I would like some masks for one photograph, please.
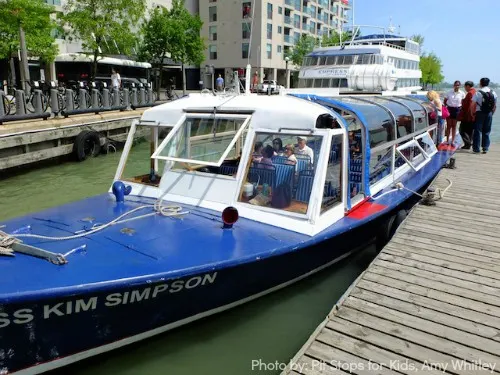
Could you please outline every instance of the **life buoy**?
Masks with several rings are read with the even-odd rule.
[[[86,130],[81,132],[76,136],[74,144],[74,152],[76,157],[78,161],[83,161],[90,157],[94,157],[99,154],[101,149],[99,133],[95,131]]]

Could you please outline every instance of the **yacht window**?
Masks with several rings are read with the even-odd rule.
[[[337,56],[337,61],[336,65],[343,65],[345,60],[345,56]]]
[[[240,157],[241,143],[241,138],[250,119],[250,116],[235,116],[214,117],[212,115],[198,116],[188,117],[173,130],[171,134],[167,137],[153,154],[153,158],[160,160],[164,160],[173,162],[172,169],[190,170],[199,169],[209,166],[219,167],[226,159],[236,159]],[[212,171],[204,169],[205,173]]]
[[[321,88],[322,86],[322,79],[316,78],[314,81],[314,88]]]
[[[330,209],[342,201],[342,154],[343,144],[341,135],[333,135],[332,140],[328,164],[326,172],[326,177],[322,202],[321,209],[321,213],[322,213]]]
[[[250,156],[238,198],[239,202],[247,203],[253,205],[306,215],[309,203],[313,185],[316,175],[316,166],[321,147],[322,137],[318,136],[277,133],[270,133],[258,132],[255,136],[252,147],[252,155]]]
[[[326,59],[328,59],[324,56],[320,57],[319,58],[319,65],[325,65],[326,63]]]
[[[151,161],[151,155],[156,150],[156,146],[162,142],[167,137],[173,126],[168,127],[160,126],[148,126],[138,124],[134,133],[134,142],[132,147],[126,156],[126,162],[123,171],[121,172],[120,179],[127,181],[154,186],[158,186],[164,169],[165,161]]]
[[[336,63],[336,59],[337,61],[336,57],[338,56],[329,56],[326,61],[326,65],[335,65]]]
[[[372,151],[370,159],[369,177],[370,185],[372,185],[381,180],[392,172],[393,156],[393,147],[392,147],[375,152]]]
[[[397,152],[414,171],[418,171],[426,164],[430,161],[430,157],[422,148],[417,140],[412,140],[396,148]]]
[[[313,87],[314,79],[305,79],[305,87],[307,88],[311,88]]]
[[[372,57],[374,56],[370,55],[364,55],[362,56],[363,64],[372,64]]]
[[[432,138],[430,134],[427,132],[423,134],[416,137],[415,138],[415,139],[426,154],[431,157],[432,156],[437,153],[437,149],[435,143]]]
[[[330,86],[330,79],[322,79],[322,86],[320,87],[325,88],[329,88]]]
[[[354,56],[350,55],[346,55],[345,57],[344,55],[344,60],[343,64],[346,65],[352,65],[354,61]]]

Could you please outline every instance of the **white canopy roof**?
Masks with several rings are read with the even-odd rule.
[[[151,68],[151,64],[146,62],[139,62],[131,60],[114,58],[112,57],[99,57],[98,60],[98,64],[106,64],[118,66],[127,66],[145,68]],[[93,57],[90,55],[75,53],[67,53],[56,56],[55,61],[58,62],[93,62]]]
[[[337,116],[321,105],[297,97],[277,95],[269,96],[252,94],[248,95],[236,95],[232,97],[207,94],[191,94],[186,97],[148,109],[143,113],[141,121],[154,122],[171,126],[175,125],[188,110],[194,113],[196,109],[213,112],[215,107],[217,111],[231,112],[244,111],[253,111],[251,126],[255,128],[278,129],[282,128],[293,129],[307,129],[312,131],[315,127],[317,118],[321,115],[329,114],[335,117]]]

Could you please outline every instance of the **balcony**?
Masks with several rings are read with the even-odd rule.
[[[292,23],[292,18],[289,16],[285,16],[284,19],[284,23],[287,25],[291,25]]]
[[[289,44],[293,44],[293,40],[291,35],[284,35],[284,42]]]
[[[304,12],[306,16],[310,15],[311,11],[312,8],[307,6],[304,6],[303,9],[303,14]]]
[[[294,20],[293,25],[295,28],[299,28],[299,30],[301,26],[301,22],[299,21],[295,21]]]
[[[301,11],[302,7],[302,3],[301,0],[295,0],[294,5],[295,10]]]
[[[305,21],[303,24],[302,22],[302,30],[308,30],[308,25]]]
[[[285,0],[285,6],[291,8],[293,8],[295,3],[295,0]]]

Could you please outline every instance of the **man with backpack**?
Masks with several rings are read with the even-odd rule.
[[[476,115],[473,134],[473,152],[477,154],[480,152],[480,147],[482,147],[482,153],[485,154],[488,152],[490,141],[489,135],[490,135],[492,123],[492,116],[496,110],[497,94],[491,90],[488,86],[491,81],[487,78],[482,78],[480,81],[480,88],[476,93],[473,99],[476,105]]]

